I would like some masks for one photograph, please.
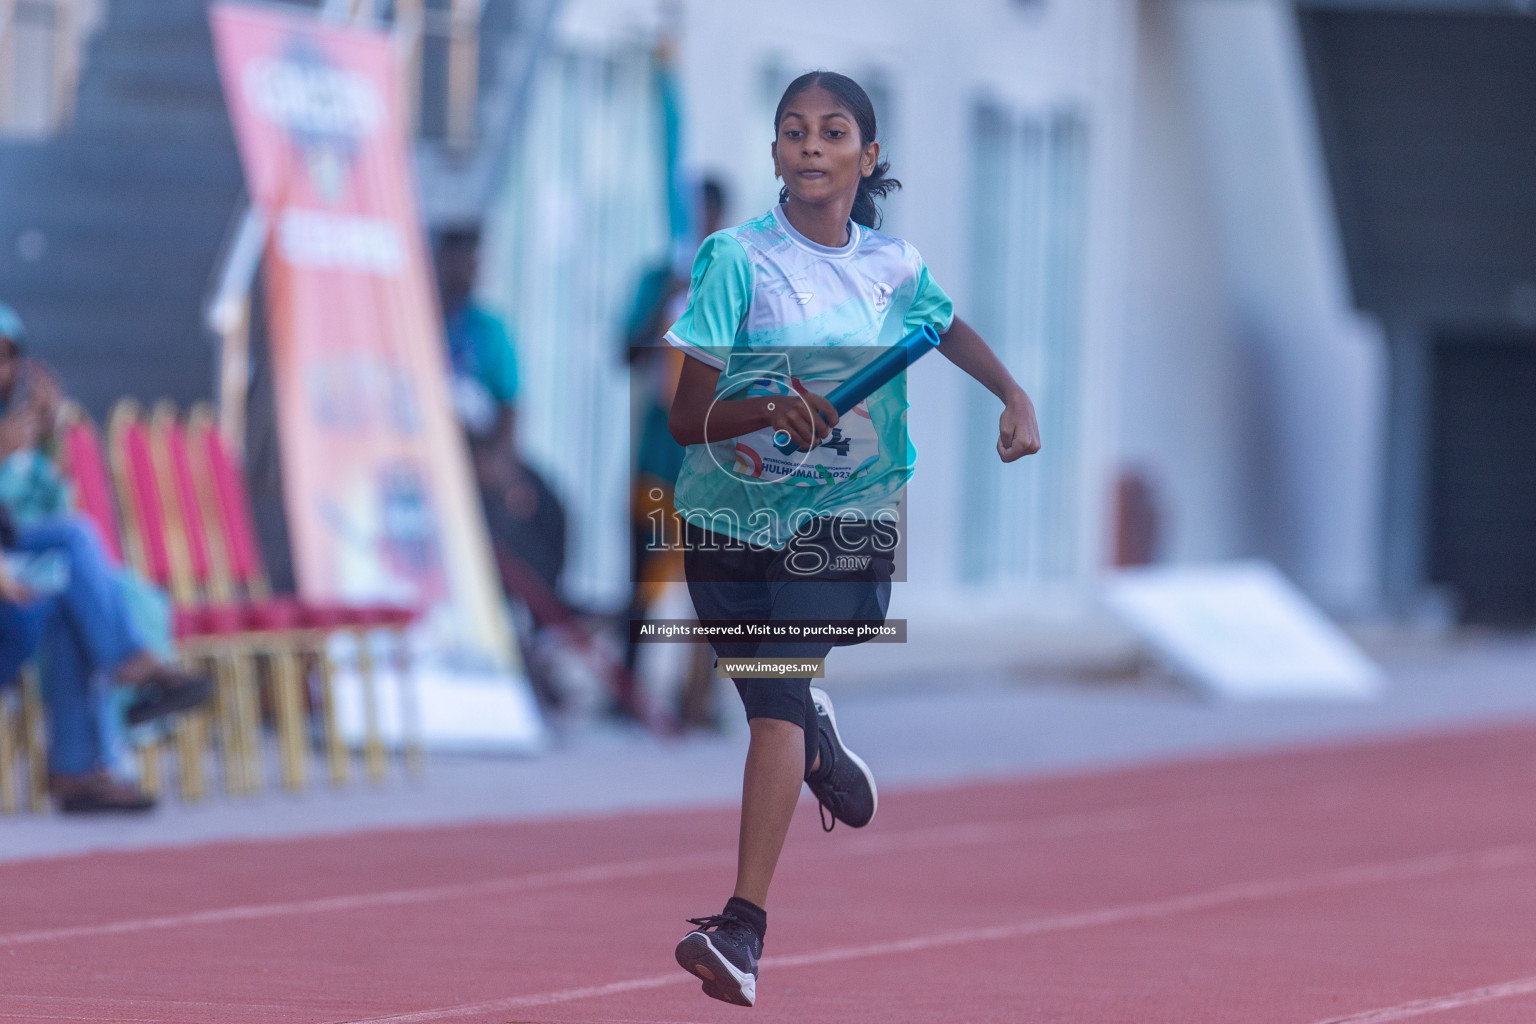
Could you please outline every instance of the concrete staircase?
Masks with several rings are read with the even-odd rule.
[[[1300,17],[1356,303],[1387,321],[1500,322],[1509,318],[1512,298],[1525,319],[1536,322],[1536,305],[1516,291],[1536,280],[1536,133],[1536,18],[1492,11],[1456,12],[1448,3],[1439,10],[1304,9]]]
[[[72,124],[59,136],[41,141],[0,142],[0,299],[15,306],[27,322],[33,351],[57,370],[68,392],[99,417],[122,395],[187,402],[212,395],[217,352],[202,324],[202,303],[244,184],[213,57],[205,0],[112,0],[106,24],[88,49]]]

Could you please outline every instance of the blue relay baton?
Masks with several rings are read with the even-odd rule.
[[[913,362],[939,346],[940,336],[933,326],[925,324],[909,334],[875,358],[825,396],[841,418],[875,391],[893,379]],[[801,450],[792,440],[775,446],[781,453],[792,454]]]

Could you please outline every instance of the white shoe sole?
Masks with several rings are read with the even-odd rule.
[[[824,710],[832,730],[834,741],[838,747],[858,768],[864,776],[870,788],[872,799],[872,809],[870,818],[871,822],[878,810],[878,792],[872,772],[861,758],[842,743],[837,727],[834,707],[829,695],[825,690],[814,686],[809,688],[814,702],[820,710]]]
[[[707,934],[697,931],[684,937],[676,947],[676,960],[683,969],[703,980],[703,990],[709,996],[733,1004],[751,1007],[755,1005],[755,989],[757,978],[753,975],[740,970],[715,949]]]

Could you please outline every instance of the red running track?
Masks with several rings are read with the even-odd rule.
[[[758,1007],[749,1011],[708,1000],[670,958],[685,917],[717,911],[732,881],[735,816],[731,809],[373,833],[52,859],[0,865],[0,1020],[238,1022],[783,1022],[1223,1022],[1507,1024],[1536,1022],[1536,728],[1523,727],[1092,774],[888,793],[871,828],[823,835],[810,808],[802,805],[776,883]]]

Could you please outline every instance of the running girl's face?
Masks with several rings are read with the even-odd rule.
[[[811,86],[791,99],[778,126],[778,134],[772,148],[776,176],[782,179],[792,197],[810,205],[821,205],[844,198],[851,205],[860,180],[872,173],[878,161],[879,146],[878,142],[863,143],[854,117],[830,92],[819,86]]]

